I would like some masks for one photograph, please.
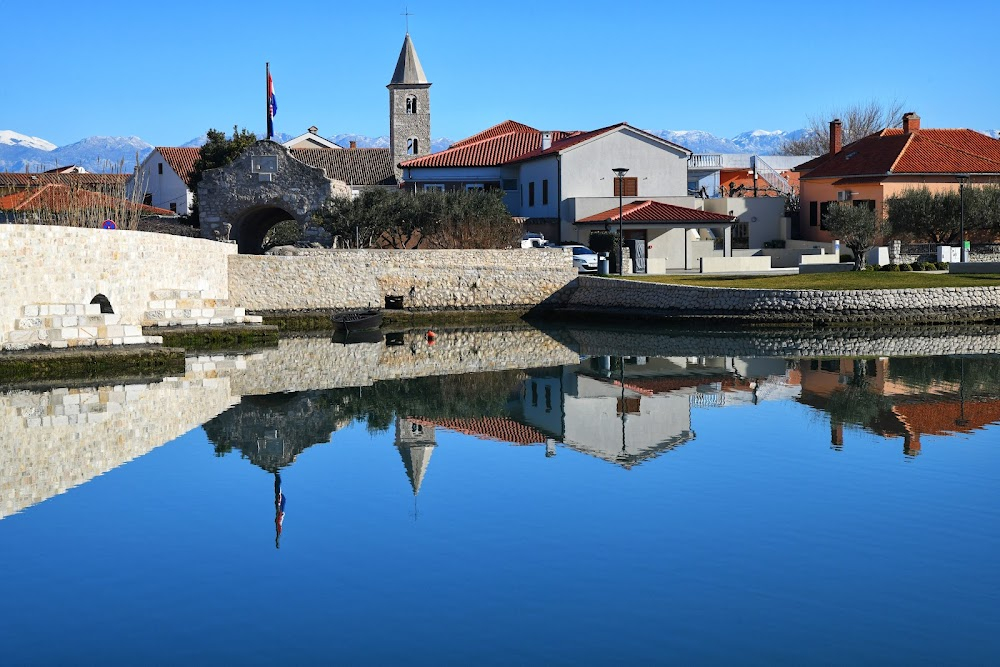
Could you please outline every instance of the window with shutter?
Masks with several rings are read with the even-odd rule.
[[[616,178],[614,180],[614,196],[637,197],[638,195],[638,177],[626,177],[622,179]],[[624,192],[620,192],[622,188]]]

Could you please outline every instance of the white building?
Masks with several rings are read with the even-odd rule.
[[[173,211],[182,216],[188,215],[192,212],[194,194],[190,188],[190,178],[195,162],[199,159],[200,149],[183,147],[156,147],[143,161],[136,171],[129,186],[129,193],[137,186],[144,191],[143,203],[149,205]]]

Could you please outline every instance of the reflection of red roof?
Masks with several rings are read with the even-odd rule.
[[[149,215],[176,216],[176,213],[168,210],[129,202],[102,193],[74,188],[64,185],[49,184],[38,188],[22,190],[0,198],[0,210],[19,211],[43,211],[62,212],[83,209],[103,209],[114,210],[120,207],[135,208]]]
[[[677,222],[731,223],[735,220],[730,216],[648,200],[641,200],[625,205],[622,209],[622,218],[624,222],[655,222],[670,223]],[[589,216],[577,221],[577,223],[602,223],[608,221],[617,221],[619,217],[619,208],[615,207],[604,212]]]
[[[802,175],[805,179],[893,174],[1000,174],[1000,141],[976,131],[965,129],[919,129],[906,134],[899,128],[888,128],[844,146],[838,154],[821,156],[798,167],[798,171],[809,172]]]
[[[959,432],[967,433],[995,422],[1000,422],[1000,401],[965,402],[964,406],[957,400],[931,402],[898,404],[892,409],[898,418],[905,423],[909,431],[920,434],[941,435]],[[962,420],[967,423],[959,424]]]
[[[195,162],[200,158],[200,148],[180,147],[157,147],[156,149],[172,169],[184,182],[189,188],[191,176]]]
[[[506,417],[496,417],[441,419],[431,420],[409,417],[409,420],[419,424],[436,426],[476,437],[521,445],[544,444],[547,438],[542,432]]]
[[[646,378],[626,378],[626,387],[642,393],[653,394],[664,393],[686,388],[718,383],[725,389],[748,388],[748,383],[731,375],[721,375],[707,376],[689,376]]]

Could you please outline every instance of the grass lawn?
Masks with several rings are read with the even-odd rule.
[[[1000,286],[1000,274],[959,274],[912,272],[852,271],[847,272],[768,276],[753,276],[653,275],[626,277],[626,279],[646,282],[711,287],[781,289],[852,290],[954,287]]]

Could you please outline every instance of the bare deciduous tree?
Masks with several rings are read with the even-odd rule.
[[[897,127],[901,125],[904,102],[894,99],[890,101],[872,100],[843,108],[831,110],[825,114],[809,117],[807,125],[807,134],[801,138],[786,141],[781,148],[783,154],[792,155],[823,155],[829,151],[829,122],[838,118],[842,121],[843,135],[843,146],[888,127]]]

